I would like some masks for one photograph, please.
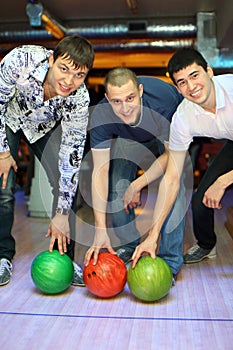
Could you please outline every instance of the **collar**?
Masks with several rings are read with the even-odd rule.
[[[34,78],[42,83],[43,83],[44,80],[49,69],[48,58],[46,58],[46,59],[42,61],[35,67],[33,71],[30,72],[30,76],[34,77]]]
[[[215,78],[214,76],[212,79],[215,87],[216,101],[216,110],[223,108],[226,106],[226,99],[223,88],[221,86]]]

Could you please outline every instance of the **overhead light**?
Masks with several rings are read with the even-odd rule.
[[[45,29],[53,35],[56,39],[60,39],[64,37],[65,36],[65,32],[60,24],[52,18],[52,16],[44,9],[42,4],[39,1],[35,0],[29,0],[27,5],[26,6],[26,12],[28,16],[30,21],[30,25],[33,27],[41,27],[42,23],[42,20],[45,27]]]
[[[27,5],[26,6],[26,12],[28,16],[30,21],[30,25],[33,27],[40,27],[41,25],[41,17],[43,10],[43,6],[40,2],[33,0],[29,0]]]

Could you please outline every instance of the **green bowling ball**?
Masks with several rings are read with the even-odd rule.
[[[72,281],[73,277],[74,269],[72,261],[66,254],[62,255],[56,250],[52,252],[46,251],[42,252],[36,256],[32,263],[31,268],[31,276],[34,283],[37,288],[44,293],[49,294],[57,294],[62,292],[66,290],[70,285]]]
[[[139,259],[134,269],[133,269],[131,264],[127,272],[127,280],[129,288],[133,295],[139,299],[143,301],[149,302],[156,301],[166,296],[169,292],[172,285],[172,273],[169,266],[164,260],[157,256],[155,260],[149,256],[144,256]]]

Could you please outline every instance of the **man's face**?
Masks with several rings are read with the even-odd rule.
[[[66,58],[62,57],[58,57],[54,63],[53,55],[51,55],[49,59],[49,67],[50,67],[48,75],[48,82],[50,86],[52,91],[55,95],[59,95],[65,97],[69,95],[72,92],[76,90],[81,86],[85,79],[87,75],[88,71],[88,67],[80,67],[77,69],[73,63],[73,62]]]
[[[140,85],[136,87],[132,80],[129,80],[126,84],[121,86],[122,87],[114,86],[109,84],[107,87],[106,97],[111,105],[115,114],[126,124],[130,125],[134,125],[138,123],[141,113],[141,99],[143,91],[143,87],[140,83]]]
[[[200,66],[195,63],[173,74],[173,76],[176,82],[177,87],[179,91],[184,97],[192,102],[197,104],[201,106],[205,109],[209,109],[213,107],[213,103],[215,103],[214,87],[212,81],[213,73],[212,69],[208,66],[207,68],[207,72]]]

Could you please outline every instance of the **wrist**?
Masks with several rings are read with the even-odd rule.
[[[131,185],[134,190],[138,192],[142,190],[144,187],[148,185],[148,183],[145,175],[144,174],[142,175],[136,179],[137,180],[132,181]]]
[[[8,158],[12,155],[11,154],[8,150],[7,152],[0,152],[0,160],[3,160]]]
[[[56,211],[57,214],[66,215],[68,215],[70,211],[70,209],[64,208],[57,208]]]
[[[217,179],[217,181],[222,189],[225,191],[227,187],[231,185],[232,183],[232,179],[228,178],[229,177],[225,174],[221,176]]]

